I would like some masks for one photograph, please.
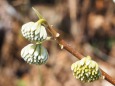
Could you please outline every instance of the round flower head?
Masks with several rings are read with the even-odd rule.
[[[95,61],[91,60],[90,56],[88,56],[72,64],[71,69],[73,72],[73,76],[74,74],[75,78],[80,80],[84,82],[92,82],[99,79],[101,76],[101,72],[98,65]]]
[[[24,47],[21,51],[21,55],[24,60],[28,63],[33,64],[39,64],[40,65],[46,63],[46,62],[48,58],[48,53],[46,49],[47,48],[45,48],[40,44],[35,44],[37,45],[32,44],[28,44],[28,45]]]
[[[22,27],[21,31],[23,36],[30,41],[32,41],[40,43],[44,41],[47,37],[47,33],[45,27],[38,22],[33,23],[35,22],[30,22],[25,24],[22,26]]]

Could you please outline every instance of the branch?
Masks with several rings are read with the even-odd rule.
[[[84,56],[77,51],[72,48],[67,42],[63,40],[59,34],[59,33],[56,32],[54,27],[52,26],[47,25],[49,24],[44,24],[47,28],[48,30],[56,40],[58,44],[59,44],[63,45],[63,48],[69,52],[77,58],[80,59],[84,58]],[[104,76],[107,81],[114,85],[115,85],[115,80],[109,75],[100,68],[103,76]]]

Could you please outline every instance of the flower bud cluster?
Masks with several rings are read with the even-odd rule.
[[[91,60],[90,56],[86,56],[88,57],[85,57],[82,59],[72,64],[71,69],[73,72],[73,76],[74,74],[75,78],[81,80],[79,81],[88,82],[92,82],[99,79],[101,76],[101,72],[98,65],[95,61]]]
[[[23,25],[21,30],[23,37],[24,37],[31,42],[33,42],[36,44],[29,44],[22,49],[21,51],[21,55],[22,57],[27,63],[32,64],[36,64],[40,65],[46,63],[46,62],[48,58],[48,53],[45,47],[42,46],[43,41],[45,41],[47,37],[47,34],[45,26],[42,25],[43,22],[39,22],[42,20],[38,20],[37,22],[30,22]]]

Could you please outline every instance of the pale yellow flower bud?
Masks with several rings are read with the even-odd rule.
[[[73,72],[73,76],[74,74],[75,78],[80,80],[84,82],[92,82],[99,79],[101,76],[101,72],[98,65],[95,61],[91,60],[90,56],[86,56],[88,57],[85,57],[82,59],[72,64],[71,69]]]

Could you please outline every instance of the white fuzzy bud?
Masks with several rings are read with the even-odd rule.
[[[30,22],[25,24],[22,26],[22,27],[21,31],[23,36],[30,41],[33,41],[39,43],[43,42],[47,37],[47,33],[45,27],[38,22],[33,23],[35,22]]]
[[[45,47],[44,47],[40,44],[35,44],[37,45],[32,44],[28,44],[28,45],[24,47],[21,51],[21,55],[22,57],[27,63],[32,64],[39,64],[40,65],[46,63],[46,62],[48,58],[48,53]]]

